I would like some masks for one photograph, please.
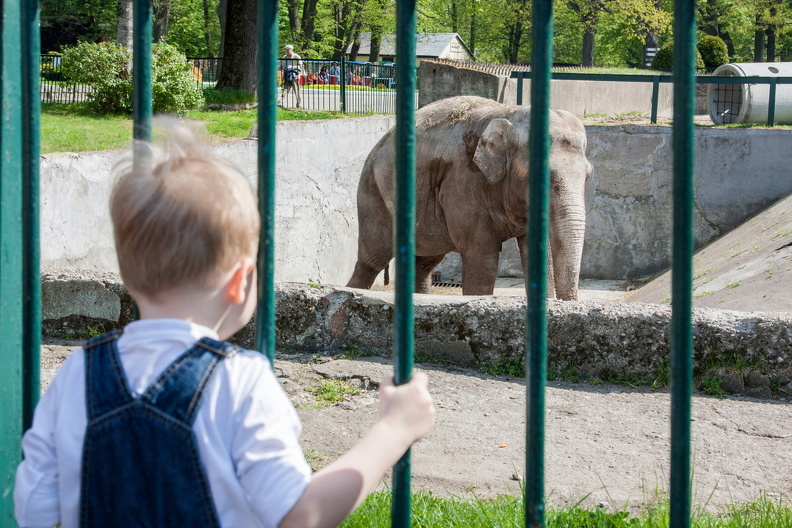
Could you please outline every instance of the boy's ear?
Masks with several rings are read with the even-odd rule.
[[[251,273],[252,273],[255,263],[250,259],[246,258],[238,262],[232,273],[227,286],[227,299],[231,302],[237,304],[241,304],[245,302],[247,294],[248,282]]]

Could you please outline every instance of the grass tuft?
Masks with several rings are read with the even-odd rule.
[[[500,527],[522,527],[526,523],[523,502],[520,497],[505,495],[490,499],[452,497],[446,498],[439,497],[428,491],[417,491],[412,494],[412,526],[437,528]],[[564,509],[548,508],[545,518],[547,528],[668,528],[670,524],[670,515],[667,503],[661,503],[636,514],[621,510],[610,511],[606,508],[583,508],[577,505]],[[700,528],[772,528],[792,525],[792,506],[786,502],[762,495],[758,500],[745,504],[733,505],[723,512],[711,513],[699,509],[691,515],[691,525]],[[363,503],[340,527],[346,528],[390,527],[391,491],[372,493]]]

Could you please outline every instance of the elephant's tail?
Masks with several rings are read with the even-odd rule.
[[[389,265],[388,263],[384,269],[384,285],[388,285],[389,283]]]

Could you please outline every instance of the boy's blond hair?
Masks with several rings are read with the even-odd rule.
[[[129,291],[154,298],[160,294],[179,289],[214,287],[239,259],[256,255],[260,225],[256,197],[250,184],[242,173],[227,161],[213,155],[193,138],[186,128],[170,126],[167,131],[168,142],[165,148],[148,164],[140,164],[147,168],[143,170],[128,166],[121,174],[111,195],[110,209],[121,276]]]

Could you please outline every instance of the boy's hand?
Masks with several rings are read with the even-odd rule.
[[[424,436],[433,428],[435,421],[435,409],[428,388],[428,377],[423,372],[416,372],[408,383],[398,386],[394,385],[393,377],[387,377],[381,382],[379,392],[380,397],[379,410],[380,420],[390,425],[398,435],[403,435],[409,446]]]

